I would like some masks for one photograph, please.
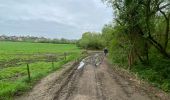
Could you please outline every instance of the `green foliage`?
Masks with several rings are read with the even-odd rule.
[[[111,41],[114,37],[113,36],[115,32],[115,31],[112,24],[107,24],[109,25],[105,25],[102,30],[102,37],[104,40],[105,47],[106,45],[108,47]]]
[[[164,90],[165,91],[169,92],[170,90],[170,73],[169,75],[170,71],[170,64],[169,60],[153,54],[149,56],[151,56],[150,63],[150,64],[151,65],[145,66],[138,62],[137,64],[133,66],[132,71],[136,73],[138,73],[139,77],[146,80],[150,82],[156,86]]]
[[[104,42],[101,34],[97,33],[96,33],[87,32],[83,34],[82,37],[78,42],[78,46],[79,46],[86,49],[94,49],[98,50],[104,48]]]

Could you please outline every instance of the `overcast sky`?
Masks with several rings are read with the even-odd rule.
[[[90,31],[100,32],[104,24],[106,24],[112,21],[112,9],[108,7],[99,0],[0,0],[0,35],[4,34],[7,35],[14,35],[23,36],[27,35],[36,36],[43,36],[49,38],[59,38],[76,39],[80,38],[83,32]]]

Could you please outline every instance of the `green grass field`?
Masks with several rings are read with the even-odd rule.
[[[42,43],[37,43],[21,42],[0,42],[0,61],[4,60],[8,60],[21,57],[23,58],[22,55],[22,54],[37,54],[41,53],[39,54],[48,53],[56,53],[73,52],[79,52],[79,49],[75,46],[77,45],[71,44],[58,44]],[[23,55],[23,56],[27,56],[25,55]]]
[[[36,81],[49,74],[49,73],[61,68],[62,65],[70,61],[75,59],[80,56],[80,54],[81,50],[74,45],[72,44],[56,44],[40,43],[36,43],[16,42],[0,42],[0,99],[6,100],[11,99],[17,94],[27,90],[31,88],[36,82]],[[31,82],[28,82],[27,66],[25,64],[29,63],[31,75]],[[66,51],[67,55],[66,61],[64,58],[64,51],[65,53]],[[52,64],[51,60],[54,61],[54,65],[52,68]],[[50,59],[51,56],[54,59]]]

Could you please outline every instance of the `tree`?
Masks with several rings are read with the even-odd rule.
[[[104,44],[107,46],[109,46],[111,40],[112,40],[114,32],[114,26],[111,24],[107,24],[109,25],[105,25],[102,30],[102,37],[104,40]]]
[[[85,32],[82,36],[82,37],[78,42],[78,46],[79,46],[86,49],[100,49],[104,48],[104,42],[101,34],[99,33],[89,32]]]
[[[135,58],[138,57],[140,61],[144,63],[148,63],[149,61],[149,57],[148,53],[149,49],[149,45],[153,45],[162,55],[168,58],[170,58],[170,56],[167,52],[167,48],[169,35],[169,22],[170,18],[169,11],[170,1],[168,0],[103,0],[105,1],[110,4],[111,4],[114,10],[116,19],[115,17],[116,24],[118,24],[121,28],[122,26],[123,31],[122,33],[127,35],[128,39],[130,44],[129,55],[132,55],[133,54]],[[155,34],[157,30],[156,28],[157,24],[156,22],[161,19],[162,21],[162,17],[164,17],[166,23],[165,32],[166,33],[160,34],[166,37],[160,40],[165,42],[161,43],[160,42],[160,41],[155,38]]]

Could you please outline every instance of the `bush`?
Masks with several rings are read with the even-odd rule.
[[[77,45],[82,48],[87,49],[92,49],[99,50],[104,48],[104,42],[102,37],[101,34],[97,33],[95,33],[87,32],[83,34],[81,39],[78,41]]]

